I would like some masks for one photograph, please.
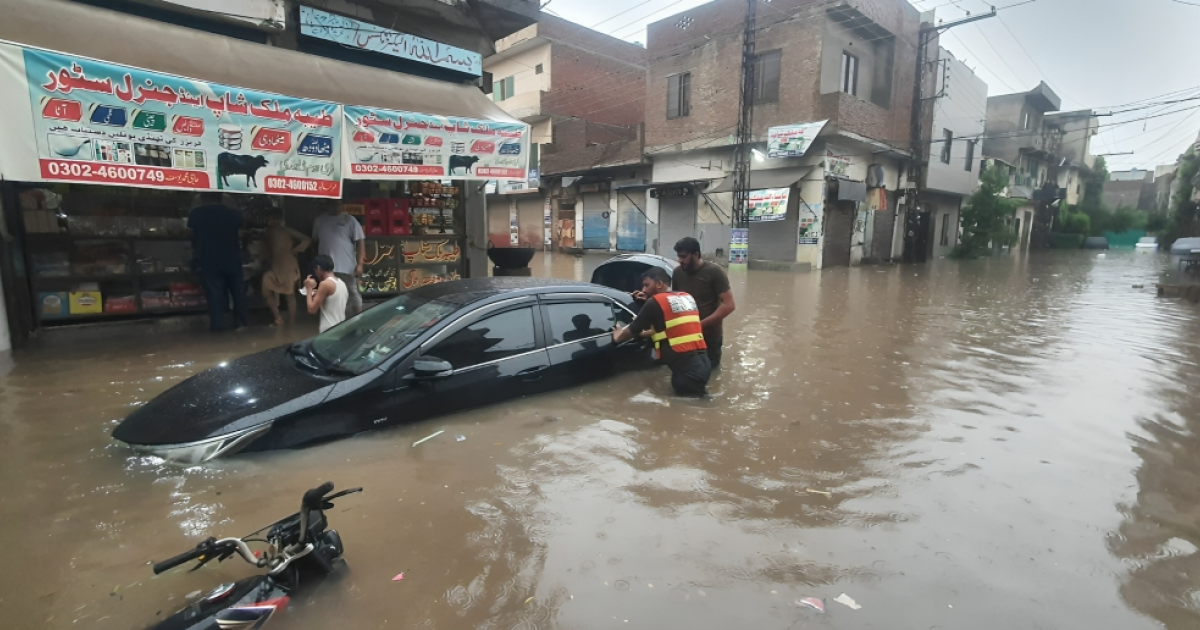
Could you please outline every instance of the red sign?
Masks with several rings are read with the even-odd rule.
[[[291,150],[291,136],[289,131],[269,128],[260,128],[255,132],[251,146],[255,150],[286,153]]]
[[[354,133],[353,138],[353,142],[360,142],[369,143],[374,142],[375,138],[374,134],[368,131],[361,130]]]
[[[175,116],[173,126],[173,134],[197,137],[203,135],[205,126],[203,120],[199,118],[184,116]]]
[[[83,161],[40,159],[41,176],[48,180],[137,185],[168,188],[210,189],[209,174],[203,171],[198,171],[130,165],[95,164]]]
[[[341,197],[341,185],[340,181],[335,181],[283,176],[269,176],[264,179],[264,191],[269,192],[274,192],[298,195],[308,195],[326,197]]]
[[[470,153],[494,153],[496,146],[494,142],[478,140],[471,143]]]
[[[527,175],[525,170],[520,168],[484,167],[477,167],[475,170],[475,175],[483,177],[510,178],[523,178]]]
[[[437,147],[443,146],[444,143],[442,138],[438,136],[426,136],[424,143],[426,146]]]
[[[82,118],[81,102],[58,98],[50,98],[43,107],[42,114],[43,118],[77,122]]]
[[[442,166],[402,164],[373,164],[351,163],[351,174],[383,174],[406,175],[420,175],[441,176],[445,174],[445,170]]]

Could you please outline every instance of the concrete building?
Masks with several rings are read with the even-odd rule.
[[[1049,206],[1052,199],[1044,199],[1043,189],[1056,191],[1051,197],[1058,198],[1058,168],[1062,160],[1057,153],[1061,128],[1068,125],[1074,130],[1076,117],[1048,123],[1046,118],[1061,107],[1061,98],[1043,81],[1036,88],[1027,92],[988,97],[986,133],[982,151],[991,164],[1002,164],[1010,174],[1009,197],[1027,202],[1014,212],[1011,224],[1018,236],[1017,248],[1027,248],[1035,234],[1049,234],[1054,216]],[[1081,159],[1088,154],[1090,135],[1080,134],[1079,146],[1075,146],[1076,155]],[[1081,186],[1071,192],[1077,197],[1082,191]],[[1040,219],[1042,226],[1039,231],[1033,228]]]
[[[925,251],[934,257],[946,256],[957,245],[960,233],[959,213],[964,199],[978,188],[983,152],[982,145],[988,106],[987,84],[962,62],[944,48],[939,51],[938,65],[935,70],[937,92],[933,101],[933,130],[921,203],[930,208],[929,231]]]
[[[1095,167],[1095,159],[1091,150],[1092,139],[1099,131],[1099,120],[1091,110],[1080,110],[1047,115],[1044,120],[1047,139],[1047,148],[1051,157],[1047,163],[1050,178],[1065,195],[1062,199],[1069,205],[1077,205],[1083,196],[1083,177]]]
[[[1138,169],[1127,171],[1117,171],[1109,173],[1109,179],[1104,188],[1103,199],[1105,206],[1113,210],[1123,207],[1149,213],[1154,211],[1157,207],[1157,192],[1155,182],[1154,171]]]
[[[641,125],[645,109],[645,49],[544,13],[539,22],[497,42],[497,53],[484,60],[484,69],[492,75],[492,98],[504,111],[531,124],[538,180],[503,188],[488,197],[489,239],[495,247],[519,244],[583,247],[585,237],[589,248],[645,250],[646,215],[639,210],[617,208],[608,169],[642,164]],[[603,189],[580,194],[576,187],[603,184]],[[561,178],[576,176],[564,187]]]
[[[892,258],[897,207],[909,154],[919,13],[904,0],[854,0],[833,4],[811,0],[775,0],[759,10],[753,138],[757,157],[750,180],[753,189],[783,191],[787,209],[773,221],[750,221],[749,258],[775,266],[819,268],[854,264],[867,257]],[[716,0],[649,25],[645,150],[654,166],[648,215],[659,220],[649,229],[657,234],[657,253],[669,255],[674,242],[685,235],[698,237],[706,254],[727,249],[730,235],[735,139],[738,111],[744,1]],[[767,142],[770,127],[826,122],[803,156],[769,158]]]

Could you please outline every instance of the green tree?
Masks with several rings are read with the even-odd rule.
[[[981,175],[980,186],[966,201],[961,212],[961,223],[963,231],[962,243],[954,249],[952,256],[958,258],[974,258],[988,252],[990,248],[1011,245],[1015,242],[1016,235],[1008,223],[1016,209],[1021,205],[1022,201],[1008,199],[1001,195],[1008,184],[1007,173],[1001,168],[994,165],[985,170]]]
[[[1110,177],[1104,157],[1097,157],[1091,170],[1082,176],[1083,184],[1083,194],[1078,208],[1092,217],[1093,212],[1101,210],[1103,206],[1103,194],[1104,186]]]
[[[1200,228],[1197,224],[1197,204],[1190,200],[1194,191],[1195,179],[1200,168],[1200,156],[1196,155],[1194,148],[1190,148],[1182,157],[1176,172],[1176,181],[1179,187],[1174,195],[1172,204],[1168,211],[1167,227],[1159,237],[1159,245],[1170,245],[1178,238],[1200,234]]]

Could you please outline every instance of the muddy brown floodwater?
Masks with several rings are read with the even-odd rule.
[[[20,350],[0,382],[0,607],[4,628],[140,628],[182,606],[190,593],[251,574],[240,561],[153,577],[148,562],[177,554],[208,535],[243,535],[295,509],[302,491],[326,480],[367,490],[341,500],[329,517],[346,542],[346,565],[332,578],[303,592],[271,626],[304,630],[336,628],[974,628],[1200,628],[1200,308],[1153,296],[1153,281],[1170,263],[1159,255],[1112,252],[1104,259],[1082,252],[974,262],[829,270],[815,273],[744,272],[732,274],[738,310],[727,326],[725,361],[705,402],[673,398],[665,371],[628,374],[593,384],[301,450],[238,456],[189,469],[166,465],[112,443],[107,434],[127,412],[182,379],[228,358],[286,342],[287,334],[261,330],[241,336],[141,335]],[[540,263],[539,274],[582,275],[596,261],[558,258]],[[802,597],[826,598],[827,614],[793,604]],[[858,602],[858,611],[834,601],[843,592]],[[411,443],[438,430],[446,433],[414,448]]]

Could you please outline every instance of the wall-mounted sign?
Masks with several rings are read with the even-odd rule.
[[[39,49],[0,45],[0,74],[6,88],[27,89],[32,111],[36,155],[16,159],[38,159],[41,180],[188,190],[223,190],[234,192],[341,198],[342,114],[339,104],[295,98],[206,82]]]
[[[482,76],[482,58],[480,54],[339,15],[332,14],[305,6],[300,6],[301,34],[355,48],[457,71],[473,76]]]
[[[848,154],[849,153],[832,146],[827,146],[824,164],[825,175],[831,177],[837,177],[842,178],[849,177],[849,171],[851,163],[851,159]]]
[[[774,158],[799,157],[804,155],[827,121],[772,127],[768,129],[768,158]]]
[[[685,197],[694,195],[694,190],[692,186],[687,186],[682,186],[658,188],[651,189],[651,198],[657,199]]]
[[[749,230],[744,228],[733,228],[731,231],[731,238],[729,254],[729,262],[732,264],[744,264],[748,263],[748,254]]]
[[[764,221],[778,221],[786,219],[790,188],[781,188],[779,189],[765,189],[749,191],[748,197],[749,213],[749,221],[755,222]]]
[[[349,137],[349,175],[356,179],[418,179],[445,178],[475,180],[528,181],[530,127],[524,124],[474,120],[346,105],[344,109]]]

